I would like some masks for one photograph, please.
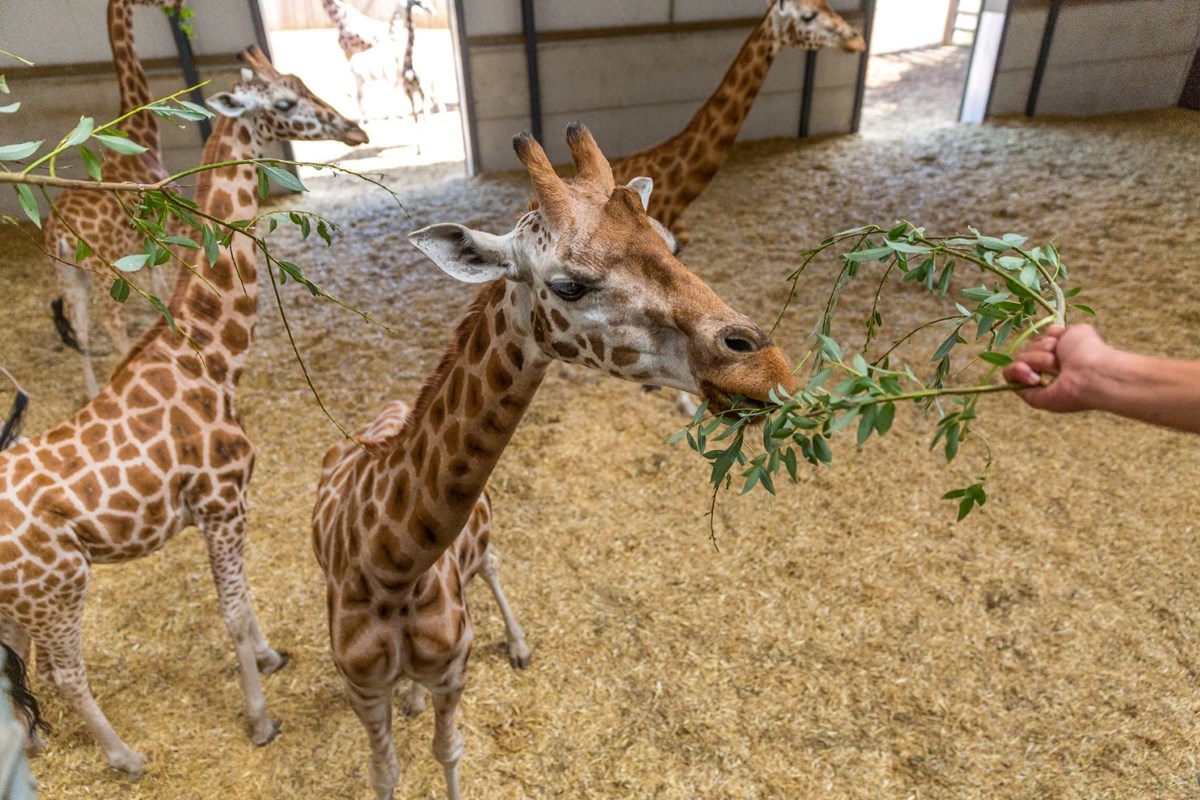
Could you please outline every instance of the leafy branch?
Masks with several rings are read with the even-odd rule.
[[[798,292],[800,278],[819,255],[849,245],[839,256],[840,267],[814,330],[816,340],[808,384],[790,395],[781,386],[770,393],[770,403],[740,401],[722,414],[710,414],[705,403],[698,409],[691,423],[668,441],[684,440],[710,463],[713,494],[740,478],[742,494],[761,486],[773,495],[780,472],[797,482],[800,461],[827,466],[833,462],[832,437],[853,426],[857,448],[891,430],[898,405],[909,402],[938,417],[930,449],[941,446],[947,462],[956,458],[961,444],[974,436],[985,448],[985,465],[974,483],[945,493],[944,498],[958,501],[959,521],[987,500],[986,483],[992,461],[990,446],[974,428],[982,395],[1023,388],[993,381],[996,371],[1012,362],[1012,354],[1031,336],[1051,322],[1064,323],[1069,310],[1094,314],[1088,306],[1067,302],[1081,290],[1064,291],[1060,284],[1068,279],[1066,266],[1052,243],[1026,249],[1026,237],[1010,233],[995,238],[968,227],[970,234],[936,238],[910,223],[902,221],[889,229],[868,225],[839,233],[803,253],[800,265],[788,278],[792,287],[775,327]],[[896,339],[882,354],[869,358],[867,351],[883,327],[882,299],[886,285],[897,275],[901,283],[914,283],[942,302],[951,297],[955,278],[970,270],[982,276],[980,283],[958,290],[953,312],[923,324]],[[872,305],[864,324],[864,351],[848,355],[831,335],[841,294],[852,281],[876,272],[872,265],[879,265]],[[912,351],[915,335],[938,325],[950,331],[927,359],[933,370],[923,378],[898,356]],[[952,377],[979,365],[987,370],[979,382],[954,386]]]

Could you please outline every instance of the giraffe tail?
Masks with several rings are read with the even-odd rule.
[[[43,719],[37,698],[29,688],[26,673],[26,665],[12,648],[7,645],[1,645],[3,649],[4,675],[8,683],[7,689],[14,711],[24,716],[30,733],[37,731],[48,734],[52,731],[49,724]]]
[[[28,403],[28,396],[8,371],[0,367],[0,372],[7,377],[14,385],[16,392],[11,408],[7,417],[0,428],[0,450],[6,449],[18,441],[20,428],[23,422]]]

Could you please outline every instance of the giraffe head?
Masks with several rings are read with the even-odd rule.
[[[865,40],[840,15],[831,9],[826,0],[773,0],[769,13],[771,18],[774,43],[777,49],[790,46],[796,46],[811,50],[836,45],[848,52],[862,52],[865,48]]]
[[[575,122],[566,129],[577,175],[568,183],[557,176],[540,145],[526,132],[514,138],[514,148],[529,172],[537,194],[538,208],[527,213],[510,233],[499,237],[453,224],[438,224],[412,233],[408,238],[449,275],[470,283],[507,279],[519,321],[526,321],[527,334],[545,356],[587,366],[636,382],[661,384],[702,395],[716,411],[728,409],[735,394],[763,402],[777,385],[794,392],[796,382],[781,352],[755,322],[731,309],[673,254],[673,237],[645,213],[651,187],[649,179],[637,178],[627,186],[616,186],[610,165],[586,128]]]
[[[229,117],[253,115],[256,129],[264,141],[279,140],[312,140],[335,139],[349,145],[359,145],[368,142],[367,134],[356,124],[339,113],[331,106],[311,92],[300,79],[293,75],[278,73],[258,47],[250,47],[239,55],[245,65],[242,69],[242,79],[231,91],[214,94],[205,101],[216,112]]]

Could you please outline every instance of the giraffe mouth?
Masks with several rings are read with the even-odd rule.
[[[711,412],[726,419],[732,420],[741,416],[740,412],[770,408],[773,404],[766,401],[724,391],[705,381],[701,386],[701,395],[708,403],[708,407]],[[756,417],[753,422],[760,423],[765,417]]]

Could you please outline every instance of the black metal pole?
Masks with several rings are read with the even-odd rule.
[[[802,138],[810,135],[811,112],[813,99],[818,50],[808,50],[805,54],[804,78],[802,92],[799,128],[798,136]]]
[[[186,85],[194,87],[201,83],[201,79],[195,64],[194,53],[189,39],[182,29],[178,17],[170,14],[169,21]],[[212,127],[209,119],[200,119],[198,123],[198,129],[201,135],[202,144],[206,142],[211,134]],[[190,100],[199,105],[204,105],[204,97],[202,91],[198,88],[194,88],[189,94]]]
[[[1056,23],[1061,9],[1062,0],[1052,0],[1042,38],[1024,114],[1028,117],[1034,116],[1049,55]]]
[[[864,13],[863,36],[866,46],[860,58],[857,74],[855,95],[853,107],[850,133],[855,133],[859,132],[864,97],[866,76],[871,47],[873,23],[876,7],[876,0],[865,0],[863,7]]]
[[[464,6],[465,0],[450,0],[452,11],[450,22],[452,41],[459,67],[460,93],[461,97],[459,110],[463,124],[468,175],[474,175],[479,168],[480,160],[478,133],[473,92],[473,84],[470,61],[470,50],[467,37]]]
[[[537,30],[535,20],[534,0],[521,0],[522,21],[526,53],[531,125],[531,132],[537,141],[542,141],[542,116],[538,62],[538,51]]]

